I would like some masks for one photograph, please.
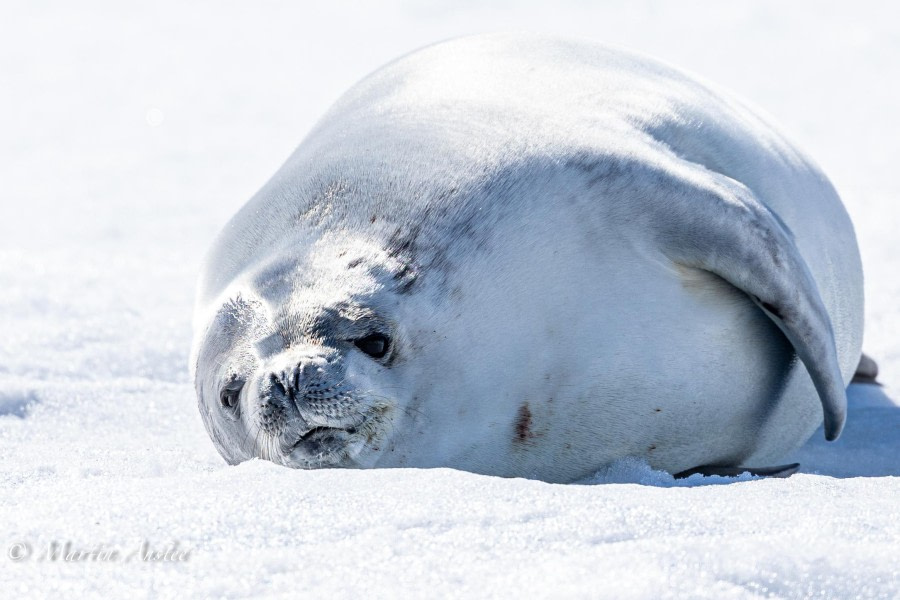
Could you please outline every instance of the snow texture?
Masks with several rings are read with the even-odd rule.
[[[900,598],[900,417],[895,390],[900,381],[897,233],[900,229],[900,182],[894,162],[900,153],[899,11],[890,2],[609,2],[598,6],[574,1],[558,3],[391,2],[366,7],[340,2],[317,8],[304,3],[84,3],[6,2],[0,27],[0,415],[1,595],[88,597],[427,597],[758,598]],[[857,227],[867,278],[866,350],[880,362],[885,388],[852,386],[848,427],[839,442],[826,444],[820,432],[794,457],[804,469],[789,480],[694,478],[680,481],[625,460],[580,486],[491,478],[447,470],[294,471],[257,461],[230,468],[219,459],[200,422],[187,369],[193,289],[202,256],[218,229],[282,162],[326,107],[356,80],[394,57],[441,38],[499,29],[526,29],[582,36],[642,51],[726,85],[769,112],[820,164],[839,190]],[[49,560],[48,551],[68,543],[67,551],[95,552],[79,561]],[[168,560],[144,560],[148,552],[168,552]]]

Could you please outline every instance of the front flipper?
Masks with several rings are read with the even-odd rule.
[[[682,479],[697,474],[705,476],[736,477],[744,473],[748,473],[753,476],[772,478],[788,478],[799,470],[799,463],[792,464],[770,467],[727,467],[705,466],[698,467],[674,474],[674,479]]]
[[[666,188],[666,196],[652,203],[647,225],[656,232],[658,241],[666,256],[676,263],[714,273],[745,292],[778,326],[790,341],[811,377],[823,406],[825,438],[834,441],[840,434],[846,418],[846,389],[840,369],[831,321],[811,273],[785,224],[744,185],[723,175],[697,167],[691,163],[681,163],[679,167],[667,173],[678,182]]]

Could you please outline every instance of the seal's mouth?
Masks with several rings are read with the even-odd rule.
[[[383,420],[388,417],[384,408],[379,407],[356,424],[342,427],[326,426],[316,426],[300,431],[297,436],[282,447],[284,458],[279,461],[288,466],[305,469],[326,467],[353,466],[356,458],[368,449],[374,449],[384,430]]]
[[[312,428],[300,435],[290,448],[289,453],[300,446],[309,449],[313,446],[319,446],[337,443],[342,438],[354,435],[357,430],[355,427],[341,428],[322,426],[318,426]]]

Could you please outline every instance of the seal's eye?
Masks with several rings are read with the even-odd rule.
[[[235,408],[238,404],[239,400],[239,395],[243,387],[244,382],[240,380],[233,380],[225,385],[220,392],[220,402],[223,407],[231,409]]]
[[[390,348],[390,340],[386,335],[378,333],[374,333],[354,341],[354,344],[363,352],[373,358],[378,359],[383,358],[388,352]]]

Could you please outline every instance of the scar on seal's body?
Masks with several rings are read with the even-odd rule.
[[[532,414],[527,401],[519,408],[515,425],[516,441],[520,442],[524,442],[529,439],[535,437],[535,435],[531,430]]]

